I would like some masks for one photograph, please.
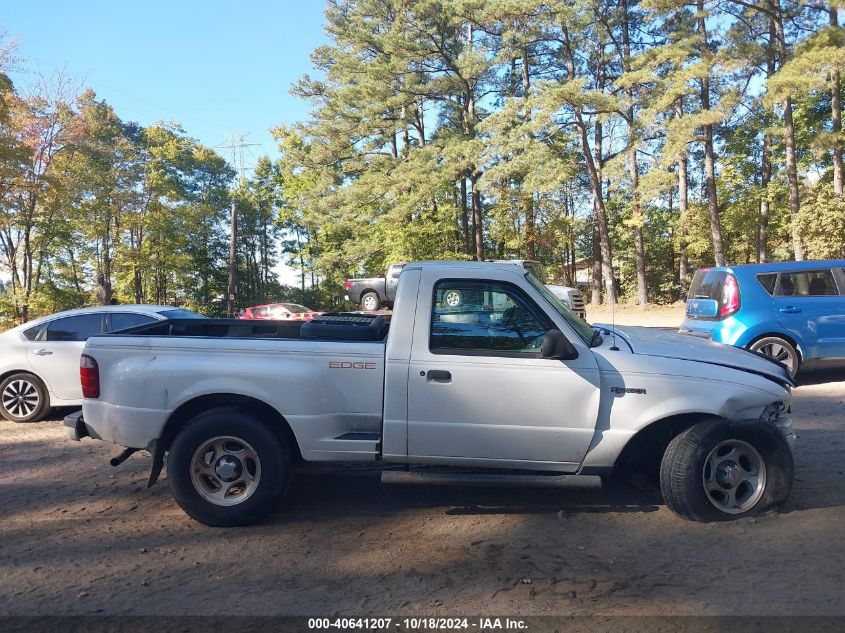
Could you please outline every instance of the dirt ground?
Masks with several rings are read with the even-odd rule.
[[[165,480],[146,490],[149,457],[140,453],[116,469],[107,464],[119,449],[97,441],[67,442],[59,419],[32,424],[0,424],[0,615],[128,614],[393,615],[397,614],[556,615],[574,614],[845,615],[845,474],[845,370],[805,373],[792,407],[799,438],[796,449],[796,480],[790,500],[780,513],[726,524],[698,524],[679,520],[651,497],[632,489],[592,492],[545,489],[504,489],[381,485],[376,471],[367,469],[298,475],[284,504],[262,525],[236,529],[211,529],[189,520],[174,503]],[[646,311],[628,322],[666,324]]]
[[[684,318],[685,303],[679,302],[671,305],[651,305],[645,308],[641,308],[637,306],[620,306],[613,311],[607,305],[594,306],[588,304],[586,308],[587,314],[587,320],[591,323],[600,323],[609,324],[615,321],[616,325],[627,325],[672,328],[678,328]]]

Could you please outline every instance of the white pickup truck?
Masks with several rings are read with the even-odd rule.
[[[194,519],[212,526],[242,525],[257,521],[278,506],[298,462],[370,460],[428,475],[459,477],[489,469],[483,476],[567,479],[596,479],[626,465],[657,474],[666,504],[681,517],[702,521],[725,520],[759,513],[786,499],[793,477],[790,407],[792,381],[783,367],[761,355],[695,338],[642,328],[591,327],[567,308],[530,272],[509,264],[454,262],[408,263],[402,273],[391,323],[376,315],[330,315],[303,323],[174,319],[88,340],[80,363],[85,399],[82,414],[64,420],[71,440],[89,436],[129,448],[112,463],[119,463],[135,450],[147,449],[153,457],[150,485],[157,479],[166,456],[169,483],[180,506]],[[450,306],[443,297],[456,290],[463,296],[459,306]]]

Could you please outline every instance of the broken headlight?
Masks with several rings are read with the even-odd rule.
[[[785,403],[781,401],[776,401],[766,406],[763,410],[760,416],[760,420],[773,423],[777,421],[786,407]]]

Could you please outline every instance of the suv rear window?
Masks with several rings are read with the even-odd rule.
[[[720,303],[720,308],[723,292],[723,285],[728,272],[709,269],[699,269],[694,275],[688,294],[688,299],[714,299]]]

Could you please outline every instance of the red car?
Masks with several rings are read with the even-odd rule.
[[[246,308],[239,318],[244,319],[267,320],[309,320],[321,314],[306,307],[298,304],[288,303],[280,303],[249,307]]]

